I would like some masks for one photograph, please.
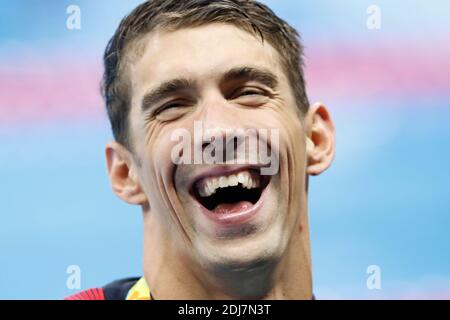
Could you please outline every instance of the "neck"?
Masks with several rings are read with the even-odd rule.
[[[259,299],[263,300],[312,299],[312,280],[308,225],[306,215],[299,227],[295,230],[281,259],[260,264],[248,269],[237,271],[221,270],[217,272],[200,272],[191,268],[193,264],[188,257],[179,254],[180,250],[172,245],[177,242],[166,236],[171,233],[151,226],[155,222],[149,217],[145,218],[144,255],[144,276],[152,294],[155,299],[180,299],[185,300],[208,299]]]

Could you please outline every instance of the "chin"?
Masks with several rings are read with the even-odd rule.
[[[198,239],[193,248],[196,254],[195,261],[200,264],[200,269],[203,276],[207,273],[207,277],[212,286],[218,286],[231,296],[240,299],[261,299],[268,293],[272,286],[272,282],[274,271],[287,247],[288,237],[285,233],[281,232],[282,224],[279,224],[275,227],[271,227],[264,232],[252,237],[244,237],[237,241],[231,241],[227,240],[208,242]]]

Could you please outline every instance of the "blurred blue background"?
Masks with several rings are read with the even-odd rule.
[[[306,76],[310,101],[324,101],[331,111],[337,130],[337,155],[333,166],[324,174],[310,181],[310,221],[311,225],[314,291],[318,299],[349,298],[450,298],[450,169],[450,60],[450,2],[444,1],[348,1],[274,1],[265,1],[278,15],[300,30],[306,49]],[[112,194],[106,175],[103,147],[111,136],[99,91],[104,47],[123,16],[141,1],[98,0],[44,1],[12,1],[0,0],[0,299],[58,299],[75,292],[66,287],[68,265],[78,265],[81,270],[81,289],[103,285],[115,279],[142,274],[142,230],[140,208],[124,204]],[[81,30],[70,30],[66,27],[67,7],[74,4],[81,8]],[[375,264],[381,269],[381,290],[369,290],[366,285],[367,267]],[[380,29],[367,28],[367,8],[374,3],[381,11]]]

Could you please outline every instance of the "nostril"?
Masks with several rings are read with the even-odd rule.
[[[214,159],[216,156],[216,151],[218,155],[222,154],[222,160],[225,159],[226,155],[226,151],[229,146],[228,146],[227,142],[226,137],[222,137],[212,136],[210,141],[202,143],[202,151],[204,152],[207,147],[211,145],[213,147],[209,150],[208,155],[211,155]],[[222,139],[222,143],[215,143],[217,139]],[[220,149],[216,148],[220,147]]]
[[[202,145],[202,152],[205,152],[205,149],[209,146],[214,142],[214,137],[211,142],[204,142]],[[209,155],[214,158],[215,158],[216,154],[216,148],[214,148],[216,147],[212,148],[209,153],[208,151],[208,155]]]
[[[204,142],[202,145],[202,150],[206,150],[204,149],[211,143],[209,142]]]
[[[212,135],[209,140],[203,141],[201,145],[202,151],[203,153],[208,147],[208,154],[215,158],[216,158],[216,155],[220,157],[221,156],[222,161],[236,160],[240,157],[246,157],[246,153],[249,152],[250,138],[244,135],[234,133],[225,135],[218,136]],[[239,154],[243,152],[245,154]]]

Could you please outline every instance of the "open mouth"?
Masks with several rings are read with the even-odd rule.
[[[239,213],[248,210],[258,202],[264,190],[270,182],[270,176],[260,174],[259,170],[253,169],[247,169],[224,175],[206,177],[199,180],[193,185],[193,194],[196,200],[205,208],[209,211],[215,214],[228,214]]]

